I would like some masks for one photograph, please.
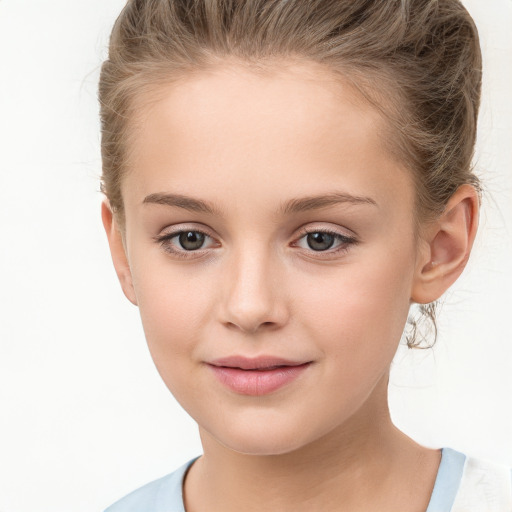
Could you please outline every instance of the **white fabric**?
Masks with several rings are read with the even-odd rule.
[[[512,512],[512,477],[510,468],[505,467],[488,461],[467,457],[465,463],[461,483],[452,508],[450,512]]]

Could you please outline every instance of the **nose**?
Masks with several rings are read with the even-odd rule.
[[[279,263],[262,249],[256,250],[254,249],[240,250],[228,264],[229,268],[226,270],[225,291],[223,314],[223,323],[230,328],[236,328],[245,333],[254,334],[261,330],[273,330],[283,326],[288,321],[288,313],[282,281],[277,275],[280,274]]]

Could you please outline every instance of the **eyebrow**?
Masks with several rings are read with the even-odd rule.
[[[341,204],[364,205],[370,205],[377,206],[376,201],[370,197],[356,196],[342,192],[334,192],[328,194],[291,199],[282,204],[278,210],[278,214],[286,215],[320,209]],[[223,216],[221,210],[212,203],[207,201],[179,194],[163,193],[153,193],[144,198],[143,204],[157,204],[181,208],[186,210],[219,216]]]
[[[210,202],[179,194],[161,193],[154,193],[145,197],[143,201],[144,204],[158,204],[181,208],[186,210],[209,214],[213,215],[222,216],[222,213]]]
[[[283,204],[279,210],[281,214],[285,215],[324,208],[341,204],[364,205],[371,205],[378,206],[375,200],[369,197],[357,196],[342,192],[334,192],[325,195],[304,197],[302,198],[292,199]]]

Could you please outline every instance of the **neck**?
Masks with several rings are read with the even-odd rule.
[[[200,429],[204,455],[194,463],[187,476],[184,491],[187,512],[208,510],[214,512],[277,510],[281,511],[340,510],[386,510],[385,500],[389,499],[389,511],[397,506],[396,493],[397,482],[409,491],[399,500],[410,504],[410,492],[418,493],[418,468],[426,466],[426,449],[416,444],[392,424],[387,403],[387,377],[377,387],[361,409],[342,425],[311,443],[291,452],[275,455],[248,455],[237,452],[222,445],[206,431]],[[417,510],[426,510],[439,462],[439,454],[430,453],[428,465],[430,479]]]

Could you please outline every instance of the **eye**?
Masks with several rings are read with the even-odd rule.
[[[193,251],[199,249],[203,244],[206,236],[204,233],[196,231],[184,231],[176,235],[178,239],[180,246],[184,249]]]
[[[357,240],[353,237],[348,236],[332,230],[326,229],[313,229],[309,228],[302,231],[302,236],[296,244],[300,247],[306,249],[310,249],[314,252],[327,252],[332,255],[341,252],[347,251],[351,245],[357,244]],[[334,250],[328,251],[334,246]],[[301,243],[302,239],[305,241]]]
[[[308,233],[306,236],[306,240],[309,247],[316,251],[323,251],[331,248],[335,241],[335,237],[333,234],[324,232],[316,232],[312,233]]]
[[[196,230],[182,230],[184,229],[156,236],[155,239],[162,247],[166,251],[176,256],[186,258],[192,256],[186,253],[201,252],[200,251],[207,240],[212,240],[212,237],[202,231]]]

